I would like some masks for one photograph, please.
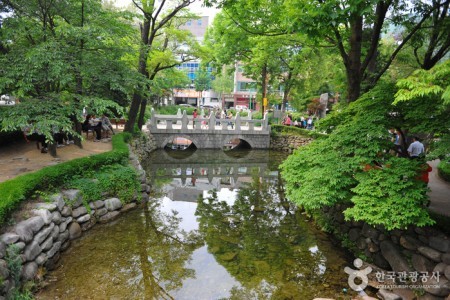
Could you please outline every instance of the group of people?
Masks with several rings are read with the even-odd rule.
[[[219,119],[232,119],[233,117],[231,110],[214,109],[213,113],[216,119],[216,124],[217,126],[221,125]],[[197,109],[194,109],[193,114],[193,127],[195,123],[195,119],[199,118]],[[201,124],[202,128],[208,128],[208,122],[204,119]],[[205,112],[206,118],[209,118],[211,111],[207,108]],[[233,122],[228,122],[228,124],[232,129],[234,126]]]
[[[103,114],[101,118],[97,118],[95,115],[87,114],[85,118],[85,120],[82,125],[82,131],[86,132],[91,131],[95,133],[94,140],[94,142],[97,142],[101,141],[102,137],[102,132],[103,130],[108,138],[110,132],[113,136],[115,133],[111,123],[108,117],[104,114]]]
[[[36,141],[37,148],[43,153],[48,153],[48,143],[45,135],[38,130],[31,131],[31,126],[29,125],[22,129],[24,138],[27,143],[31,141]],[[64,147],[65,145],[69,145],[74,143],[73,136],[64,132],[55,126],[52,130],[53,139],[56,143],[56,148]]]
[[[302,116],[300,119],[294,119],[296,120],[292,121],[292,116],[290,115],[286,115],[283,120],[282,123],[283,125],[288,126],[296,126],[294,127],[309,129],[309,130],[313,129],[313,119],[310,115],[307,119]]]

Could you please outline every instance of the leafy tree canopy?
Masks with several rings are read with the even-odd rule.
[[[389,230],[406,227],[412,224],[422,226],[434,223],[424,206],[428,202],[426,185],[418,179],[423,170],[423,161],[411,160],[397,156],[392,152],[393,144],[388,128],[398,128],[406,132],[418,134],[422,136],[447,135],[450,124],[448,119],[449,107],[443,108],[442,101],[424,101],[416,98],[407,102],[392,104],[397,89],[393,83],[382,83],[350,105],[337,111],[322,122],[321,126],[331,130],[328,138],[315,141],[309,145],[299,149],[283,163],[282,167],[288,196],[293,201],[311,211],[326,206],[332,206],[340,203],[348,206],[344,213],[347,219],[362,220],[372,225],[383,225]]]

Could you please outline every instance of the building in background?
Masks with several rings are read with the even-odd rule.
[[[191,82],[189,86],[182,89],[174,89],[174,104],[188,104],[199,107],[199,106],[212,107],[221,107],[221,101],[219,101],[217,94],[210,88],[204,91],[196,91],[194,82],[196,78],[197,74],[200,69],[200,60],[193,60],[195,61],[186,62],[176,67],[180,70],[185,72]],[[204,37],[209,21],[209,16],[202,16],[201,18],[194,20],[189,20],[182,26],[180,28],[191,32],[199,43],[203,43]],[[206,71],[212,78],[212,68],[207,67]]]

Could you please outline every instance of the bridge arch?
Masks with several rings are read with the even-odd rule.
[[[160,148],[164,148],[168,143],[172,142],[174,138],[178,138],[178,137],[187,139],[191,141],[197,148],[201,148],[202,146],[199,140],[194,137],[190,136],[191,135],[181,133],[177,134],[178,133],[174,133],[169,135],[168,135],[162,142],[159,146]]]

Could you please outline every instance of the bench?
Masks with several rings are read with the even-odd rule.
[[[111,119],[110,120],[111,124],[115,124],[116,126],[116,128],[117,130],[119,125],[123,126],[125,125],[127,120],[122,118],[113,118]]]

